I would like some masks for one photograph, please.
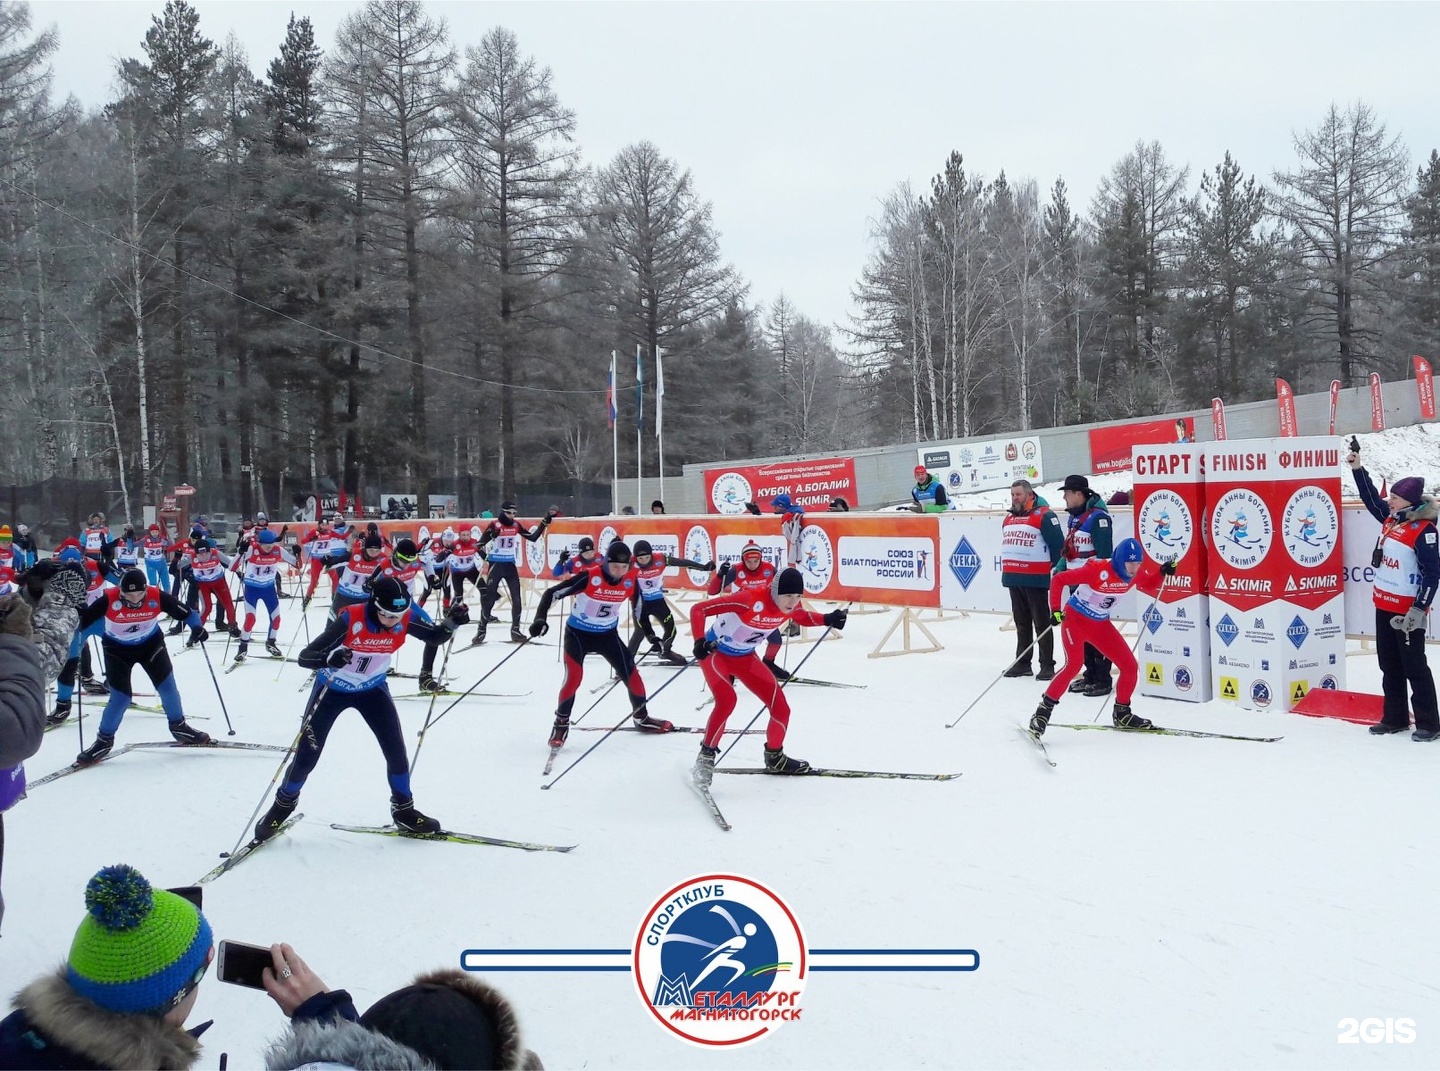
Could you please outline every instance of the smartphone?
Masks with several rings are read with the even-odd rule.
[[[270,948],[226,940],[221,940],[218,947],[217,960],[217,976],[220,981],[256,989],[263,989],[263,970],[268,967],[273,968],[274,962]]]
[[[199,910],[203,910],[203,887],[192,884],[192,886],[173,888],[166,890],[185,899],[191,903]]]

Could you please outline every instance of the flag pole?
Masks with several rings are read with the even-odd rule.
[[[656,433],[658,445],[659,475],[659,498],[663,503],[665,499],[664,480],[663,414],[664,383],[662,358],[663,350],[657,346],[655,350],[656,376]]]
[[[616,351],[612,351],[607,408],[612,435],[612,514],[619,514],[618,466],[618,422],[615,410],[615,395],[617,360]]]
[[[641,514],[641,503],[643,499],[643,379],[642,347],[637,343],[636,353],[637,415],[636,433],[637,437],[637,503],[636,512],[637,516]]]

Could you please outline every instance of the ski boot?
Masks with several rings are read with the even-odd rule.
[[[1116,702],[1113,709],[1113,725],[1118,728],[1138,730],[1147,730],[1155,728],[1151,721],[1142,717],[1133,714],[1130,705]]]
[[[767,773],[781,775],[795,775],[807,773],[811,768],[807,761],[797,760],[786,755],[781,748],[772,749],[767,747],[764,751],[764,765]]]
[[[108,686],[105,682],[91,676],[82,678],[81,683],[82,688],[87,695],[104,696],[108,696],[109,692]]]
[[[266,841],[274,835],[293,813],[298,803],[298,797],[289,796],[282,790],[277,791],[275,799],[268,811],[261,818],[254,829],[254,841]]]
[[[417,687],[419,692],[430,693],[439,693],[445,690],[442,685],[433,675],[426,673],[422,673],[419,678]]]
[[[482,645],[486,639],[486,633],[487,627],[486,623],[482,621],[477,627],[477,631],[471,642],[471,646],[475,646]]]
[[[1029,731],[1038,738],[1043,735],[1057,702],[1044,695],[1039,705],[1029,721]]]
[[[489,613],[484,615],[483,619],[486,624],[495,623],[499,623],[500,619],[494,613]]]
[[[432,835],[441,832],[441,826],[437,820],[418,811],[414,806],[412,797],[398,797],[392,795],[391,804],[392,820],[397,827],[407,832]]]
[[[228,629],[229,635],[233,638],[239,639],[243,635],[242,630],[238,624],[232,622]]]
[[[173,636],[180,635],[184,629],[184,622],[178,621],[168,629],[166,634],[169,636]]]
[[[512,626],[510,633],[510,642],[515,643],[523,643],[528,642],[529,638],[518,626]]]
[[[97,733],[95,740],[90,746],[79,753],[76,758],[75,765],[80,766],[94,765],[110,754],[114,744],[114,734]]]
[[[673,730],[673,723],[667,720],[656,719],[648,715],[647,709],[643,706],[633,712],[632,719],[635,727],[643,731],[658,733],[667,733]]]
[[[169,730],[173,738],[182,746],[202,746],[212,743],[212,737],[207,733],[189,726],[187,722],[182,721],[170,723]]]
[[[697,786],[708,787],[712,783],[715,766],[719,755],[719,749],[701,745],[698,756],[692,769],[692,779]]]
[[[275,658],[283,659],[284,655],[275,638],[272,636],[266,639],[265,649],[268,655]]]
[[[688,664],[688,660],[685,657],[674,652],[670,648],[666,648],[661,651],[660,656],[663,661],[676,666],[683,666]]]
[[[550,748],[559,748],[563,746],[568,736],[570,725],[568,717],[556,716],[549,742]]]
[[[764,660],[763,664],[767,668],[777,681],[786,682],[793,678],[793,674],[769,660]]]
[[[46,718],[46,722],[47,726],[56,726],[65,722],[68,718],[71,712],[71,700],[57,700],[55,708]]]
[[[247,658],[249,640],[241,639],[238,644],[236,653],[231,664],[237,664],[245,662]]]

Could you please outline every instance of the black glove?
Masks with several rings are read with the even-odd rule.
[[[191,631],[190,639],[192,643],[204,643],[209,637],[208,631],[202,626],[194,626]]]
[[[710,561],[703,566],[703,571],[711,572],[715,572],[717,568],[715,561]]]
[[[86,606],[89,578],[83,564],[71,562],[62,564],[58,567],[46,586],[48,590],[55,591],[65,604],[78,610]]]
[[[454,626],[458,627],[469,623],[470,619],[470,612],[467,604],[463,602],[457,601],[451,607],[446,616],[448,621]]]
[[[715,651],[718,645],[716,641],[707,639],[703,637],[694,641],[693,651],[696,661],[702,661]]]
[[[1165,561],[1161,566],[1161,571],[1163,575],[1167,577],[1175,575],[1178,570],[1178,562],[1174,559]]]
[[[838,630],[843,630],[846,624],[848,617],[848,610],[845,608],[837,608],[824,615],[823,620],[827,626]]]
[[[557,564],[562,567],[567,563],[571,556],[567,548],[560,553]]]
[[[549,630],[549,626],[548,622],[545,618],[537,617],[532,623],[529,628],[529,635],[533,638],[539,637],[547,634]]]
[[[724,587],[729,581],[729,576],[732,568],[731,563],[727,562],[720,565],[716,571],[721,587]]]
[[[1063,609],[1051,611],[1051,619],[1054,626],[1062,625],[1065,614]]]
[[[348,649],[342,646],[334,649],[330,652],[326,659],[326,665],[332,669],[340,669],[344,667],[348,664],[350,657],[350,653]]]

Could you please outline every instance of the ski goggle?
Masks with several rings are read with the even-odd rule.
[[[392,554],[397,563],[408,565],[416,560],[416,555],[409,555],[397,550]]]

